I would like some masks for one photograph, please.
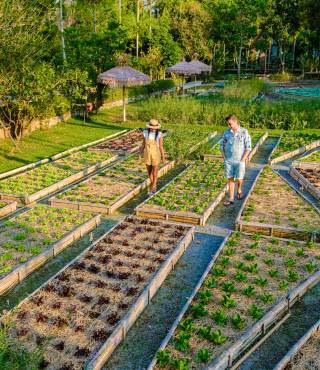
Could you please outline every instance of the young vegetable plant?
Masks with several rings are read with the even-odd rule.
[[[264,314],[264,313],[263,309],[255,304],[252,304],[249,309],[249,313],[252,317],[252,318],[256,319],[260,319]]]
[[[237,304],[235,300],[231,298],[231,295],[229,294],[224,294],[221,302],[222,306],[223,306],[228,309],[231,308],[233,308],[237,306]]]
[[[231,322],[233,326],[236,330],[241,330],[245,327],[245,323],[246,323],[245,319],[241,318],[240,314],[238,313],[236,314],[234,314],[231,318]]]
[[[198,361],[203,363],[207,363],[211,357],[211,354],[207,348],[203,348],[199,350],[196,356]]]
[[[228,317],[224,311],[223,310],[220,310],[213,312],[211,316],[214,321],[217,325],[223,325],[223,326],[227,325],[228,321]]]

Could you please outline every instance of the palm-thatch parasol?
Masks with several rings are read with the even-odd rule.
[[[98,82],[111,87],[122,87],[123,93],[123,121],[126,122],[126,112],[125,91],[126,87],[138,85],[144,85],[150,83],[150,78],[146,75],[139,71],[132,68],[128,66],[119,66],[111,69],[98,75]]]
[[[185,76],[200,74],[201,72],[199,69],[194,67],[189,63],[185,61],[180,62],[172,66],[167,69],[167,72],[172,73],[178,74],[183,76],[182,90],[184,91],[184,82]]]
[[[201,72],[205,72],[210,73],[212,69],[211,66],[208,65],[198,60],[193,60],[188,64],[195,68],[199,70]]]

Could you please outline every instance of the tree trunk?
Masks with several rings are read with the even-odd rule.
[[[271,57],[272,51],[272,41],[270,41],[269,48],[268,62],[267,73],[270,69],[272,60],[271,61],[272,55]]]
[[[283,74],[285,71],[285,58],[282,45],[279,44],[279,57],[281,65],[281,70]]]
[[[136,38],[136,56],[138,59],[139,55],[139,27],[140,11],[140,0],[137,0],[137,3],[136,18],[137,31]]]
[[[66,60],[65,44],[64,33],[64,27],[63,10],[63,0],[60,0],[59,16],[60,28],[60,33],[62,54],[62,58],[65,63]]]
[[[240,80],[241,72],[241,63],[242,53],[242,49],[243,49],[241,45],[239,48],[239,52],[237,60],[237,70],[238,80]]]
[[[293,55],[292,64],[292,73],[294,73],[295,60],[296,44],[297,40],[297,36],[295,36],[294,39],[293,47],[292,51]]]

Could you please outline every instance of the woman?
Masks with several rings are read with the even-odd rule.
[[[163,136],[161,131],[158,130],[162,127],[156,119],[151,119],[143,131],[144,140],[141,149],[141,154],[144,153],[144,158],[148,174],[150,181],[150,190],[151,194],[155,193],[157,188],[158,171],[160,163],[165,161],[165,157],[163,145]]]

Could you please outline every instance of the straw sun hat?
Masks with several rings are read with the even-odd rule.
[[[161,126],[158,120],[154,119],[151,119],[146,125],[147,128],[152,129],[160,129],[161,127]]]

